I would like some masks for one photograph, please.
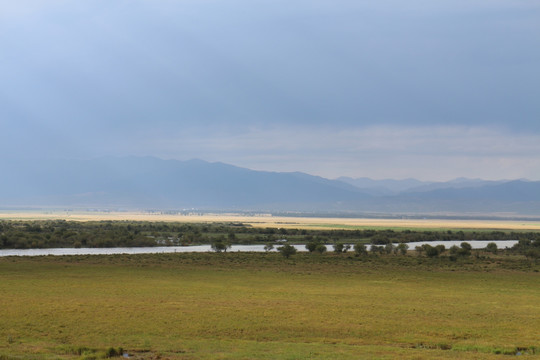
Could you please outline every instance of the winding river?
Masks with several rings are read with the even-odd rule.
[[[8,249],[0,250],[0,257],[13,256],[43,256],[52,255],[56,256],[67,255],[103,255],[126,254],[176,253],[201,252],[212,252],[211,245],[197,245],[195,246],[178,246],[156,247],[127,247],[123,248],[119,247],[111,248],[60,248],[38,249]],[[509,248],[516,244],[517,240],[506,240],[502,241],[468,241],[471,245],[473,249],[481,249],[486,247],[488,243],[495,242],[500,249]],[[228,252],[265,252],[264,245],[232,245]],[[407,243],[411,251],[416,247],[425,244],[429,244],[435,246],[440,244],[444,245],[447,249],[454,245],[459,246],[462,241],[454,241],[413,242]],[[307,251],[304,245],[292,245],[299,251]],[[326,245],[328,251],[333,251],[333,245]],[[275,249],[281,245],[275,245],[273,251],[278,251]]]

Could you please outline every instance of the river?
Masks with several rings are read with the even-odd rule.
[[[13,256],[42,256],[53,255],[57,256],[64,255],[103,255],[126,254],[176,253],[201,252],[212,252],[211,245],[197,245],[195,246],[179,246],[157,247],[127,247],[123,248],[119,247],[113,248],[60,248],[38,249],[8,249],[0,250],[0,257]],[[516,244],[517,240],[506,240],[502,241],[468,241],[471,245],[473,249],[481,249],[486,247],[488,243],[495,242],[499,249],[509,248]],[[264,252],[264,245],[232,245],[228,252]],[[440,244],[444,245],[447,249],[454,245],[459,246],[462,241],[434,241],[432,242],[415,242],[407,243],[410,250],[414,250],[415,247],[424,244],[428,244],[435,246]],[[307,251],[304,245],[292,245],[299,251]],[[333,245],[326,245],[328,251],[333,251]],[[278,251],[275,249],[281,245],[275,245],[273,251]],[[368,249],[371,245],[367,245]]]

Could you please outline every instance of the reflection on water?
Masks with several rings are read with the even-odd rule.
[[[58,255],[102,255],[125,254],[175,253],[200,252],[212,252],[210,245],[198,245],[196,246],[155,247],[107,248],[63,248],[41,249],[26,249],[22,250],[16,249],[0,250],[0,257],[11,256],[35,256]],[[516,244],[517,240],[506,240],[502,241],[468,241],[472,246],[473,249],[478,249],[485,248],[489,242],[495,242],[500,249],[509,248]],[[232,245],[228,252],[264,252],[264,245]],[[415,242],[407,243],[411,251],[416,247],[427,243],[433,246],[443,244],[447,249],[454,245],[459,246],[462,241],[435,241],[431,242]],[[304,245],[292,245],[299,251],[307,251]],[[333,245],[326,245],[328,251],[333,251]],[[272,251],[278,251],[275,249],[281,245],[276,245]]]
[[[519,242],[516,240],[502,240],[498,241],[490,240],[462,241],[464,240],[454,241],[442,241],[420,242],[411,242],[407,244],[410,250],[414,250],[415,246],[420,246],[424,244],[429,244],[433,246],[444,245],[448,249],[454,245],[459,247],[462,242],[467,242],[471,245],[473,249],[481,249],[486,248],[487,244],[492,242],[496,243],[499,249],[510,248]]]

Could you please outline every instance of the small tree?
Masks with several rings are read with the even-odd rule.
[[[488,243],[485,250],[494,254],[497,254],[498,250],[497,244],[493,242],[489,242],[491,243]]]
[[[380,253],[383,249],[383,247],[375,245],[371,245],[370,252],[372,252],[374,254]]]
[[[428,245],[426,244],[424,248],[425,252],[426,250],[426,255],[430,257],[435,257],[439,256],[439,249],[435,246]]]
[[[409,247],[406,243],[401,243],[397,245],[396,250],[397,252],[398,250],[401,255],[406,255],[407,251]]]
[[[334,245],[334,252],[339,253],[345,252],[344,251],[344,244],[340,243],[338,243]]]
[[[321,254],[327,251],[327,249],[325,245],[321,243],[322,244],[318,244],[316,248],[316,251],[320,253]]]
[[[436,246],[436,247],[438,250],[439,254],[443,254],[446,250],[446,249],[445,245],[441,244],[439,245]]]
[[[314,241],[309,241],[305,246],[306,248],[310,253],[316,251],[317,247],[319,244],[318,242]]]
[[[228,248],[232,247],[231,246],[228,242],[225,241],[224,237],[221,237],[212,242],[211,247],[215,252],[226,252]]]
[[[470,256],[471,254],[472,246],[467,242],[462,242],[460,245],[461,248],[458,254],[462,256]]]
[[[273,244],[269,243],[265,245],[264,248],[265,251],[268,252],[272,250],[273,250],[274,247]]]
[[[276,249],[286,258],[288,258],[292,255],[296,254],[297,250],[295,247],[289,244],[286,244]]]
[[[393,251],[395,247],[394,246],[392,243],[393,242],[390,242],[384,246],[384,250],[386,253],[387,254],[392,254]]]
[[[439,249],[428,244],[424,244],[423,246],[427,256],[430,257],[437,257],[439,254]]]
[[[366,255],[367,253],[367,249],[365,244],[361,243],[356,243],[354,246],[354,250],[357,256],[358,255]]]

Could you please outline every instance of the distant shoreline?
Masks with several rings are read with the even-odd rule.
[[[522,230],[540,231],[540,220],[492,220],[430,219],[364,218],[341,217],[275,216],[268,214],[256,214],[252,215],[228,213],[220,214],[205,213],[197,214],[188,214],[157,212],[120,212],[49,211],[45,210],[25,211],[12,211],[2,210],[0,214],[0,220],[29,220],[33,221],[44,220],[61,220],[86,222],[91,221],[140,221],[163,222],[204,223],[229,222],[234,223],[240,223],[257,227],[291,228],[306,229],[362,229],[366,228],[425,229],[462,229],[503,230]]]

